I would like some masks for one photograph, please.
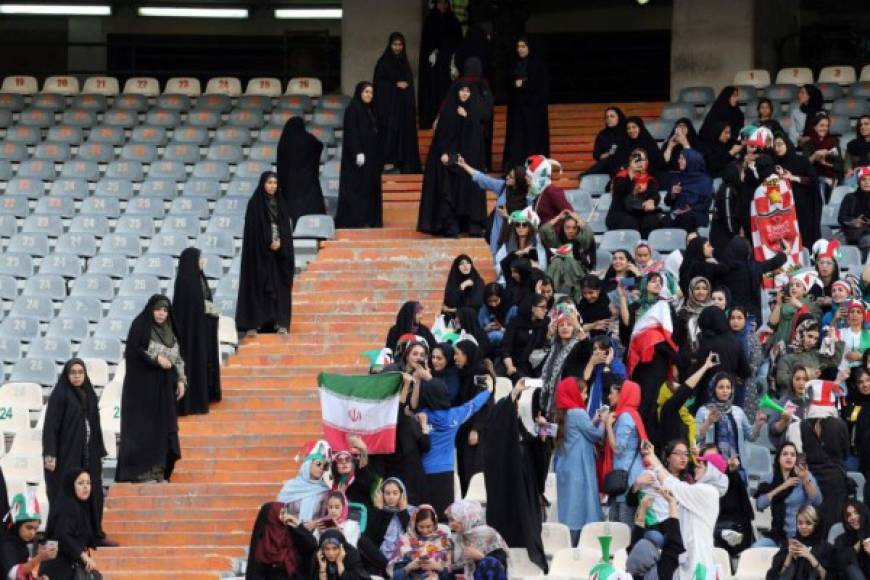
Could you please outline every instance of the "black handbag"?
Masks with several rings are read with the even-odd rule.
[[[605,475],[603,482],[603,493],[607,494],[611,499],[622,495],[629,489],[629,473],[637,459],[639,453],[640,445],[638,448],[628,470],[622,469],[615,469]]]

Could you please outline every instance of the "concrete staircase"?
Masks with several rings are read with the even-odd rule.
[[[384,229],[375,230],[339,230],[336,240],[325,243],[308,269],[296,278],[293,295],[294,315],[290,336],[265,335],[245,339],[222,371],[224,401],[212,406],[210,414],[180,419],[182,455],[171,484],[113,484],[106,500],[105,527],[110,536],[123,546],[99,550],[96,559],[107,579],[176,578],[187,580],[214,579],[239,573],[259,505],[275,497],[283,481],[294,476],[298,468],[293,458],[303,443],[321,435],[316,376],[320,371],[365,373],[369,362],[359,353],[380,347],[403,301],[414,299],[424,303],[427,320],[431,321],[439,310],[449,265],[459,252],[471,255],[483,277],[490,281],[494,275],[488,248],[482,239],[442,240],[414,232],[422,175],[384,176]],[[566,172],[560,185],[576,187],[576,173],[588,164],[591,141],[601,124],[602,105],[552,106],[554,156],[564,162]],[[657,114],[660,105],[626,105],[627,113]],[[497,113],[495,151],[501,152],[504,111]],[[421,135],[421,143],[428,144],[427,135]]]

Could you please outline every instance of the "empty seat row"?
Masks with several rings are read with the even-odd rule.
[[[831,65],[821,69],[817,78],[814,77],[812,69],[805,67],[790,67],[779,70],[775,79],[775,84],[790,84],[797,85],[810,84],[814,82],[847,85],[860,81],[870,81],[870,65],[864,65],[858,77],[855,68],[848,65]],[[749,85],[758,88],[765,88],[771,85],[771,74],[762,68],[736,71],[733,82],[736,85]]]

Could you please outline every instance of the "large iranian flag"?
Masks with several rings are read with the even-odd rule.
[[[393,453],[395,449],[395,440],[399,401],[399,396],[402,384],[402,374],[397,372],[372,375],[346,375],[323,373],[318,375],[323,423],[325,439],[334,450],[348,449],[347,436],[353,434],[361,436],[367,446],[370,453]]]

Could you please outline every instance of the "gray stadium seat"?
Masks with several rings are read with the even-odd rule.
[[[868,104],[866,98],[846,97],[833,102],[831,110],[831,115],[840,115],[851,118],[857,118],[868,113]]]
[[[175,271],[175,261],[172,256],[167,255],[155,254],[149,253],[140,257],[136,262],[133,272],[135,274],[147,274],[154,275],[162,279],[168,279],[174,275]]]
[[[74,342],[80,342],[87,338],[89,325],[88,321],[84,316],[66,315],[58,315],[49,324],[45,334],[46,338],[51,337],[66,338]]]
[[[250,109],[235,109],[229,116],[227,124],[230,126],[241,127],[252,129],[258,129],[263,126],[265,122],[263,112],[261,111]]]
[[[240,163],[243,159],[243,152],[241,146],[228,144],[213,144],[207,149],[206,159],[211,161],[231,163]]]
[[[847,135],[850,139],[853,134],[853,129],[851,129],[849,117],[845,115],[830,115],[830,133],[833,135]]]
[[[859,247],[851,245],[844,245],[840,247],[841,257],[839,261],[840,267],[847,267],[851,270],[854,269],[862,269],[863,264],[861,251]]]
[[[131,200],[128,204],[124,215],[133,215],[148,216],[157,219],[161,219],[164,215],[164,208],[162,200],[152,197],[144,197],[140,196]]]
[[[706,105],[713,102],[715,99],[716,95],[713,88],[708,86],[697,86],[693,87],[686,87],[680,90],[678,97],[678,102],[696,105]]]
[[[234,317],[235,315],[237,296],[237,292],[232,294],[222,294],[218,292],[214,296],[214,303],[217,309],[225,316]]]
[[[306,95],[283,95],[278,102],[278,108],[292,109],[296,109],[307,112],[311,112],[313,110],[314,106],[312,99]]]
[[[231,126],[222,126],[216,131],[215,138],[215,143],[221,144],[248,145],[251,141],[251,130],[245,127]]]
[[[652,248],[662,254],[665,254],[677,249],[682,250],[686,248],[686,231],[679,228],[661,228],[651,232],[648,241]]]
[[[269,162],[270,164],[275,162],[277,157],[277,145],[269,144],[262,144],[258,143],[251,147],[249,152],[248,159],[252,160]]]
[[[42,215],[31,215],[25,219],[22,225],[21,233],[38,233],[45,234],[51,237],[59,236],[63,231],[62,221],[60,217],[56,215],[52,216]]]
[[[38,319],[28,316],[9,315],[5,317],[2,323],[0,323],[0,336],[14,338],[24,342],[30,342],[38,336],[40,323]]]
[[[141,184],[139,192],[139,197],[145,197],[166,200],[170,200],[177,196],[177,185],[176,180],[156,177],[153,174],[155,165],[152,166],[148,178]],[[172,162],[161,162],[156,165],[163,163],[174,163]],[[183,171],[183,164],[181,168]]]
[[[240,275],[241,267],[241,254],[232,259],[228,273],[229,275],[237,277]]]
[[[189,246],[189,239],[184,235],[173,233],[161,233],[155,235],[151,240],[149,247],[149,253],[165,254],[173,256],[179,256],[183,250]]]
[[[7,182],[5,195],[23,196],[29,199],[37,199],[43,196],[45,192],[45,185],[43,181],[39,179],[34,179],[26,177],[15,177]]]
[[[5,251],[16,253],[25,253],[35,257],[41,257],[49,254],[49,240],[47,234],[20,233],[11,238]]]
[[[98,243],[96,237],[89,233],[75,233],[71,232],[62,235],[58,238],[57,247],[63,248],[68,252],[73,253],[81,257],[90,258],[96,255]]]
[[[101,253],[89,260],[87,274],[105,274],[115,278],[124,278],[129,272],[126,256],[116,253],[107,253],[103,247]]]
[[[142,94],[124,93],[115,98],[115,107],[119,109],[136,111],[138,112],[145,111],[148,107],[148,101],[146,96]]]
[[[98,198],[115,198],[117,201],[122,200],[128,200],[132,198],[134,194],[133,184],[131,180],[108,177],[102,179],[96,184],[94,196]],[[111,217],[118,217],[116,215]]]
[[[604,233],[604,234],[598,247],[611,252],[618,249],[633,251],[636,243],[640,240],[640,234],[635,230],[611,230]]]
[[[63,95],[54,93],[42,93],[33,96],[31,103],[33,107],[56,112],[62,110],[65,106],[65,99]]]
[[[63,364],[72,357],[72,344],[70,339],[63,337],[39,337],[29,345],[28,353],[52,359],[57,363]]]
[[[44,258],[40,266],[40,273],[47,274],[57,274],[67,278],[76,278],[82,274],[82,261],[77,254],[61,251],[56,251]]]
[[[37,296],[46,297],[50,300],[57,301],[61,301],[65,299],[67,295],[67,291],[66,282],[63,277],[51,274],[37,274],[27,280],[23,289],[22,296]]]
[[[207,160],[198,162],[194,167],[192,177],[216,179],[220,181],[228,181],[230,178],[230,170],[228,164],[224,162]]]
[[[225,232],[207,232],[200,235],[196,240],[195,246],[199,248],[204,252],[220,255],[224,257],[232,257],[234,254],[234,242],[232,234]]]
[[[321,175],[320,180],[322,190],[325,197],[330,198],[337,198],[339,193],[339,177],[329,177],[325,175]]]
[[[46,141],[37,145],[34,154],[34,159],[53,162],[64,162],[70,158],[70,145],[65,143],[50,142]],[[54,172],[53,164],[51,168]]]
[[[115,232],[104,237],[102,242],[101,249],[101,254],[118,254],[128,257],[137,257],[141,255],[142,251],[142,245],[141,240],[138,235],[131,233],[121,233]]]
[[[107,317],[114,318],[129,319],[134,317],[139,314],[147,302],[148,296],[139,295],[141,296],[133,296],[117,297],[113,302],[109,310]]]
[[[167,131],[164,127],[149,125],[142,125],[135,128],[132,133],[131,139],[131,143],[138,144],[148,144],[158,146],[162,146],[166,144],[168,139]]]
[[[0,214],[12,217],[23,218],[27,216],[29,212],[28,203],[28,196],[20,195],[13,195],[8,191],[2,196],[0,196]]]
[[[0,300],[7,301],[12,301],[16,299],[18,295],[17,282],[13,276],[7,275],[2,275],[0,278]]]
[[[111,197],[95,196],[84,200],[80,208],[79,215],[104,215],[111,219],[115,219],[121,216],[120,199]]]
[[[6,128],[10,127],[13,123],[13,114],[11,110],[5,109],[0,109],[0,128]]]
[[[216,129],[221,123],[221,117],[219,112],[211,110],[197,109],[188,114],[187,123],[193,126],[208,129]]]
[[[68,232],[71,234],[89,234],[99,238],[104,237],[109,231],[109,226],[108,219],[104,216],[84,216],[78,215],[72,219]]]
[[[323,95],[319,100],[316,107],[320,110],[332,109],[330,110],[342,110],[346,108],[351,99],[349,96],[341,94],[331,94],[327,95]]]
[[[78,349],[77,356],[81,358],[97,358],[102,359],[111,364],[117,364],[121,359],[123,355],[123,347],[119,339],[110,337],[98,337],[94,336],[85,340]]]
[[[8,363],[16,363],[21,357],[21,351],[22,353],[21,343],[17,338],[0,335],[0,361]]]
[[[120,160],[132,161],[140,163],[151,163],[157,158],[157,149],[155,145],[136,143],[127,143],[122,149],[120,156]]]
[[[54,307],[52,299],[48,296],[30,295],[23,293],[13,303],[9,313],[10,316],[28,316],[36,318],[41,322],[48,322],[54,315]]]
[[[237,102],[237,109],[251,109],[265,112],[269,112],[272,108],[272,102],[270,98],[264,95],[242,95]]]
[[[37,203],[34,212],[35,215],[46,216],[59,216],[63,218],[72,218],[75,214],[75,200],[70,197],[64,197],[46,196],[37,200]],[[55,234],[59,235],[60,231]]]
[[[188,111],[191,107],[190,99],[187,95],[168,93],[160,96],[156,99],[156,107],[163,110],[183,112]]]
[[[107,110],[107,100],[104,95],[90,94],[83,94],[75,97],[73,100],[72,107],[80,109],[93,110],[101,112]]]
[[[17,233],[17,219],[12,215],[0,213],[0,237],[4,237],[8,238],[11,237]]]
[[[341,128],[343,121],[343,111],[339,110],[330,110],[320,110],[316,111],[313,117],[313,123],[324,127],[337,128]]]
[[[222,214],[224,215],[213,214],[208,223],[206,228],[206,232],[211,233],[225,232],[237,238],[241,238],[244,230],[244,214]]]
[[[41,128],[47,128],[54,122],[55,112],[44,109],[34,108],[30,108],[23,111],[19,114],[19,123],[22,125]]]
[[[19,360],[13,367],[10,377],[10,382],[25,382],[36,383],[45,386],[53,386],[57,378],[57,366],[51,358],[43,357],[29,357]]]
[[[815,84],[821,92],[825,101],[830,102],[843,97],[845,94],[843,87],[836,83],[825,82]]]
[[[261,161],[251,160],[238,164],[235,177],[242,179],[250,179],[259,182],[259,179],[263,172],[272,171],[272,164],[268,161]]]
[[[169,233],[194,238],[200,234],[201,230],[199,217],[196,215],[178,215],[171,212],[164,218],[160,232],[163,233]]]
[[[55,165],[53,161],[48,161],[40,159],[31,159],[20,163],[16,176],[23,178],[38,179],[50,181],[56,178]]]
[[[158,109],[152,109],[147,113],[145,122],[158,127],[171,128],[178,127],[181,123],[181,118],[179,113],[175,111]]]
[[[277,128],[282,129],[291,118],[296,117],[304,118],[304,113],[298,109],[279,109],[272,111],[269,117],[269,126]]]
[[[12,93],[0,93],[0,107],[14,112],[18,112],[22,111],[25,105],[25,100],[24,95]]]
[[[335,225],[331,216],[319,214],[301,216],[297,224],[295,225],[293,235],[294,239],[319,239],[323,240],[335,238]]]
[[[65,316],[82,316],[91,322],[97,322],[102,318],[103,308],[101,301],[96,296],[71,296],[66,299],[61,307],[61,314]]]
[[[5,160],[0,160],[0,181],[7,181],[12,178],[12,165],[10,161],[3,159]]]
[[[88,140],[89,142],[104,143],[121,146],[125,140],[125,135],[123,127],[105,125],[101,125],[89,131]]]
[[[851,85],[848,91],[848,96],[853,97],[861,98],[870,99],[870,81],[859,81]]]
[[[201,256],[203,263],[202,271],[207,278],[212,279],[219,279],[223,276],[222,257],[216,254],[211,254],[203,252]]]
[[[283,127],[271,125],[260,130],[257,140],[258,144],[276,144],[279,142]]]
[[[114,153],[113,144],[101,142],[96,142],[90,139],[79,147],[75,160],[84,161],[91,161],[99,163],[109,163],[114,157]]]
[[[41,140],[41,134],[39,128],[22,125],[18,125],[9,128],[6,132],[6,141],[10,142],[21,143],[28,145],[34,145]]]
[[[774,101],[785,102],[790,102],[797,99],[798,87],[797,85],[789,84],[773,84],[766,88],[765,95],[767,97]]]
[[[200,155],[199,146],[194,144],[173,142],[168,145],[164,150],[162,157],[163,160],[179,162],[189,164],[193,164],[200,160]]]
[[[204,145],[208,140],[208,131],[206,127],[191,125],[185,125],[174,130],[173,135],[173,141],[181,143],[185,143],[199,145]]]
[[[16,161],[20,161],[26,158],[28,154],[26,145],[23,143],[11,141],[7,139],[0,146],[0,160]]]
[[[121,127],[125,129],[131,129],[138,124],[138,116],[136,112],[131,110],[117,108],[107,111],[103,116],[103,124],[114,127]]]
[[[192,215],[204,220],[209,217],[210,213],[208,205],[208,200],[204,198],[192,197],[179,197],[172,201],[170,209],[170,215]]]
[[[840,204],[828,204],[822,208],[821,225],[823,226],[827,226],[831,228],[839,228],[838,216]]]
[[[106,178],[124,179],[136,182],[141,182],[144,178],[144,170],[141,162],[137,161],[123,160],[118,160],[110,162],[106,169],[105,176]]]
[[[243,178],[235,177],[228,185],[226,193],[226,197],[232,197],[243,198],[246,204],[248,198],[253,194],[258,184],[258,179]]]
[[[144,216],[130,215],[125,215],[120,217],[116,223],[115,231],[119,233],[139,235],[139,237],[150,238],[155,234],[155,227],[154,220]],[[166,221],[164,220],[164,228]]]
[[[187,178],[187,174],[184,161],[180,160],[163,160],[150,165],[148,177],[151,179],[169,180],[177,182],[183,181]],[[175,194],[173,191],[173,198]]]
[[[95,297],[102,301],[110,301],[114,299],[115,294],[113,281],[110,276],[102,274],[85,274],[73,281],[70,296],[90,296]]]
[[[245,212],[248,201],[248,197],[236,196],[230,196],[228,195],[216,201],[212,215],[212,220],[214,216],[236,216],[243,217]]]
[[[181,199],[196,197],[203,198],[206,200],[216,200],[220,197],[221,191],[221,186],[219,181],[212,179],[208,179],[192,178],[183,185]]]
[[[99,178],[99,167],[97,161],[76,160],[74,161],[68,161],[63,164],[61,175],[62,178],[81,178],[90,181],[97,181]]]
[[[157,276],[148,274],[135,274],[135,273],[124,278],[121,282],[118,292],[118,297],[127,296],[149,296],[161,292],[160,282]]]
[[[96,326],[94,332],[94,337],[105,338],[113,338],[118,340],[125,341],[128,334],[131,323],[131,318],[127,317],[122,318],[110,317],[107,316],[99,321]]]
[[[312,124],[308,129],[308,131],[325,145],[327,146],[331,146],[335,144],[336,140],[335,134],[332,128],[328,127],[324,127]]]
[[[66,125],[90,129],[98,124],[97,111],[82,109],[69,109],[63,113],[61,122]]]
[[[227,113],[232,107],[232,102],[229,96],[221,94],[208,94],[199,98],[194,112],[203,111],[203,110],[212,112]]]
[[[77,145],[82,142],[84,133],[80,127],[73,127],[66,125],[55,125],[50,127],[47,136],[47,141],[58,143],[66,143],[72,145]]]

